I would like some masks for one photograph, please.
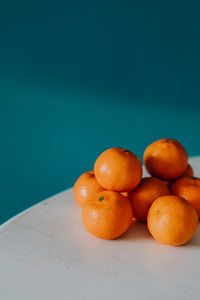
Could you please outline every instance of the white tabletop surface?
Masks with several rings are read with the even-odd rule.
[[[107,241],[96,238],[87,233],[82,224],[81,209],[74,203],[72,188],[34,206],[4,224],[0,228],[0,300],[47,300],[85,299],[89,300],[108,299],[150,299],[154,300],[159,299],[200,299],[200,226],[194,238],[184,246],[178,247],[171,247],[160,244],[153,239],[148,232],[145,224],[134,224],[122,238],[111,241]],[[200,156],[189,160],[194,169],[196,176],[200,176]]]

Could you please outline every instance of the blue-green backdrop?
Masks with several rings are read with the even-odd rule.
[[[182,142],[190,155],[200,155],[200,140],[199,136],[200,126],[200,34],[199,1],[151,1],[147,0],[135,1],[103,0],[99,1],[91,0],[82,1],[46,0],[10,0],[0,2],[0,219],[0,223],[33,204],[41,200],[73,185],[75,180],[82,172],[92,169],[95,158],[101,151],[113,146],[123,146],[129,148],[141,158],[145,147],[153,140],[164,137],[173,137]]]

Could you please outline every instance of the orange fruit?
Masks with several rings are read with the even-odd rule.
[[[185,199],[178,196],[168,195],[157,198],[153,203],[149,210],[147,221],[148,228],[153,237],[159,242],[168,245],[176,246],[181,245],[185,243],[191,239],[195,232],[197,228],[198,222],[198,216],[194,208]]]
[[[127,198],[123,197],[120,193],[112,191],[102,191],[94,196],[94,198],[85,204],[84,208],[82,213],[83,223],[88,232],[95,236],[99,238],[106,239],[114,239],[118,237],[124,233],[128,228],[132,222],[133,214],[132,207],[130,202]]]
[[[142,166],[140,160],[130,151],[124,148],[119,148],[115,147],[117,148],[112,148],[105,151],[98,157],[95,163],[94,168],[94,172],[98,183],[105,189],[122,192],[128,192],[134,189],[138,185],[141,180],[142,176]]]
[[[153,176],[166,180],[172,180],[180,176],[185,172],[187,165],[188,161],[188,157],[186,152],[182,145],[178,141],[171,139],[162,139],[157,141],[156,141],[147,147],[145,151],[143,156],[144,164],[148,172]]]
[[[199,219],[200,217],[200,178],[190,177],[182,177],[174,182],[171,187],[171,193],[175,195],[177,195],[186,199],[194,208],[197,211]]]
[[[184,172],[181,176],[182,177],[190,177],[194,176],[194,173],[192,168],[190,164],[188,164],[185,171]]]
[[[151,177],[147,177],[142,179],[141,183],[139,185],[134,191],[130,193],[130,199],[132,203],[133,207],[134,217],[138,220],[142,221],[146,221],[149,209],[154,200],[159,197],[164,195],[168,195],[169,194],[169,190],[165,183],[160,180],[156,178]]]
[[[81,175],[75,183],[73,191],[74,193],[74,197],[77,204],[81,207],[83,207],[87,201],[91,200],[95,194],[103,190],[103,189],[97,182],[93,171],[89,171]]]

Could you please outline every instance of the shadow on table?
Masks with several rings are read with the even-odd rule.
[[[146,222],[141,222],[133,221],[133,223],[125,234],[118,238],[118,240],[144,240],[144,241],[152,239],[150,240],[154,239],[153,238],[148,230]],[[187,243],[181,246],[178,247],[181,247],[187,248],[190,247],[200,247],[200,225],[198,225],[198,227],[197,231],[192,239]]]
[[[138,222],[134,220],[132,224],[126,233],[119,238],[119,240],[143,240],[152,239],[152,237],[148,230],[146,222]]]

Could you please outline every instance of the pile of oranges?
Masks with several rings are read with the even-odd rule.
[[[171,139],[161,139],[150,144],[146,149],[143,156],[144,165],[151,177],[142,178],[142,165],[139,159],[130,151],[124,148],[112,148],[105,151],[98,157],[94,165],[94,171],[90,171],[83,174],[79,177],[74,186],[74,197],[78,205],[83,208],[82,215],[84,225],[88,232],[97,237],[104,239],[114,239],[125,233],[135,218],[138,222],[147,222],[147,226],[152,236],[159,242],[164,244],[176,246],[181,245],[190,240],[195,233],[200,215],[200,179],[192,176],[194,176],[192,167],[188,163],[188,156],[184,148],[178,141]]]

